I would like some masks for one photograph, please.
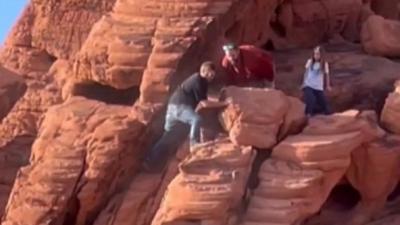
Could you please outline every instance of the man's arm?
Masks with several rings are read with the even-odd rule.
[[[309,69],[312,63],[312,60],[310,59],[308,59],[305,65],[305,69]]]
[[[235,85],[235,82],[234,77],[231,71],[232,70],[231,65],[229,61],[226,57],[224,57],[221,63],[221,65],[223,69],[223,73],[225,80],[224,78],[225,84],[225,86]]]
[[[201,102],[200,102],[196,108],[196,112],[199,112],[205,109],[215,109],[227,107],[226,106],[230,103],[226,102],[222,102],[209,100],[205,100]]]

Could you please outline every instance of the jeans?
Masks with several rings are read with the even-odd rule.
[[[323,91],[318,90],[308,87],[304,87],[303,90],[304,94],[304,98],[306,106],[305,112],[307,116],[312,116],[316,114],[321,113],[326,115],[330,113],[330,110],[325,96]]]
[[[164,132],[162,136],[153,147],[150,151],[145,158],[145,162],[151,166],[164,167],[171,150],[178,147],[176,137],[173,132],[177,127],[178,123],[190,125],[190,144],[191,146],[200,142],[201,116],[193,110],[190,106],[183,105],[169,104],[167,109],[164,128]],[[175,144],[177,146],[171,146]]]

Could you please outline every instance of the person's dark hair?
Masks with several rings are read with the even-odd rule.
[[[216,69],[216,68],[215,64],[211,61],[206,61],[202,63],[200,68],[203,69],[215,71]]]
[[[319,50],[320,54],[320,59],[319,61],[322,68],[325,66],[324,51],[322,47],[320,46],[315,46],[317,47],[313,48],[311,60],[312,61],[311,65],[314,65],[315,61],[316,63],[315,56],[314,57],[315,53],[313,53],[317,50]]]

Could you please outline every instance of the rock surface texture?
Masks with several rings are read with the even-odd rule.
[[[26,89],[26,86],[23,79],[17,75],[8,70],[4,68],[0,67],[0,74],[1,78],[0,83],[0,105],[1,103],[0,120],[1,120],[6,116],[13,107],[16,102],[22,97]]]
[[[380,16],[370,16],[363,25],[361,34],[361,38],[363,46],[366,52],[370,54],[375,55],[391,57],[400,57],[400,46],[399,42],[400,32],[400,21],[396,20],[392,20],[386,19]]]
[[[251,169],[251,165],[255,155],[251,147],[243,148],[233,145],[228,138],[206,143],[196,148],[195,152],[182,161],[179,166],[179,174],[172,181],[169,185],[159,209],[152,223],[154,225],[167,224],[179,221],[190,220],[196,220],[212,222],[216,224],[226,224],[233,221],[237,216],[237,212],[240,208],[242,197],[246,189],[247,179]]]
[[[231,139],[236,145],[253,146],[259,148],[268,149],[274,146],[278,141],[279,135],[284,136],[292,132],[299,131],[305,122],[304,111],[304,106],[299,100],[287,97],[283,92],[275,90],[269,89],[246,88],[228,87],[223,92],[221,98],[230,103],[226,109],[221,113],[221,121],[226,131],[228,131]],[[268,107],[264,106],[268,103]]]
[[[384,99],[399,76],[400,64],[380,56],[398,56],[398,8],[393,7],[397,1],[365,0],[173,0],[31,0],[0,49],[0,215],[2,225],[214,225],[260,224],[295,225],[321,220],[335,196],[335,190],[340,185],[352,186],[361,198],[334,217],[342,224],[357,225],[398,224],[399,207],[396,187],[399,180],[399,137],[388,132],[398,133],[398,89],[390,94],[385,103]],[[226,87],[220,98],[230,103],[225,109],[204,109],[206,143],[189,152],[188,144],[177,139],[178,151],[167,163],[167,169],[157,174],[144,173],[139,169],[143,155],[159,135],[164,116],[162,110],[170,93],[205,60],[219,61],[223,53],[220,47],[226,41],[253,44],[275,50],[278,90]],[[299,99],[304,65],[312,50],[294,50],[323,43],[326,50],[326,60],[331,64],[333,91],[326,93],[334,111],[354,110],[305,120],[303,103]],[[384,104],[380,122],[388,133],[380,128],[377,116]],[[248,184],[258,180],[259,184],[252,190]],[[360,40],[363,45],[348,43]],[[272,150],[272,158],[264,159]],[[362,47],[369,53],[379,56],[366,55]],[[211,92],[221,91],[213,86]],[[262,163],[259,171],[256,163]]]
[[[289,225],[302,223],[309,217],[319,211],[333,189],[343,177],[351,164],[352,152],[370,141],[381,137],[381,130],[375,128],[355,110],[331,116],[319,116],[310,120],[308,125],[301,134],[291,136],[281,142],[273,149],[272,158],[267,160],[262,166],[259,175],[261,181],[250,201],[244,224],[285,224]],[[360,158],[358,163],[369,163]],[[383,193],[387,194],[392,191],[386,189]],[[386,182],[390,178],[383,178]]]
[[[140,154],[141,149],[141,142],[145,134],[145,123],[140,116],[140,112],[133,111],[128,107],[116,106],[112,107],[98,102],[77,98],[73,98],[63,104],[52,108],[47,112],[37,139],[34,143],[29,165],[21,169],[16,180],[4,218],[3,224],[35,224],[52,223],[57,224],[66,219],[71,219],[77,224],[85,224],[92,220],[107,200],[119,186],[119,182],[128,174],[132,174],[133,169],[137,168],[139,163],[134,156]],[[67,215],[73,213],[72,218]],[[40,206],[36,202],[41,202]],[[26,215],[21,217],[16,215]]]
[[[385,102],[384,108],[383,108],[381,116],[381,121],[384,127],[390,131],[397,134],[400,134],[400,126],[397,119],[400,114],[400,83],[398,80],[395,85],[395,90],[391,93],[390,93]]]

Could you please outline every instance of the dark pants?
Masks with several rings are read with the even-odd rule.
[[[306,106],[305,112],[307,116],[312,116],[319,113],[324,114],[326,115],[330,113],[330,110],[325,96],[323,91],[318,90],[308,87],[304,87],[303,89],[304,95],[304,99]]]
[[[145,158],[145,165],[150,166],[156,170],[159,170],[163,168],[168,158],[171,153],[171,149],[175,149],[178,148],[176,137],[174,134],[175,129],[179,129],[178,127],[179,123],[190,125],[190,145],[198,144],[200,141],[201,117],[190,107],[185,105],[181,105],[169,104],[167,109],[164,128],[164,132],[162,136],[148,153]]]

